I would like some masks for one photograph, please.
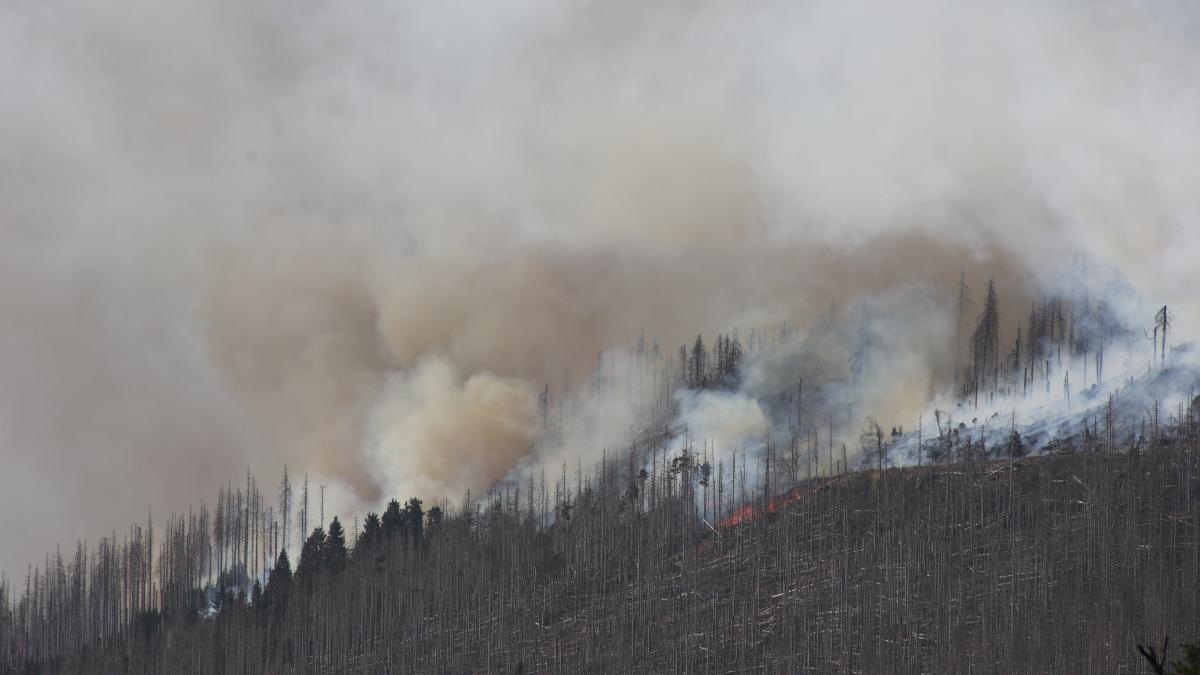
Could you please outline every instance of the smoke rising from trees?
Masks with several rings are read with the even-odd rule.
[[[510,2],[325,4],[142,2],[122,5],[10,3],[0,10],[0,77],[10,93],[0,105],[0,456],[0,501],[21,550],[0,549],[0,570],[22,567],[27,549],[140,520],[147,506],[181,506],[248,465],[267,476],[287,461],[331,483],[331,501],[356,506],[390,494],[483,487],[514,469],[537,436],[537,396],[544,386],[582,391],[601,351],[653,335],[667,354],[696,336],[789,322],[803,329],[819,325],[832,303],[842,319],[816,353],[841,364],[855,352],[854,312],[871,307],[868,335],[889,338],[863,405],[882,419],[917,409],[954,381],[945,339],[954,334],[953,289],[964,266],[980,294],[991,276],[1006,307],[1002,346],[1035,295],[1064,285],[1074,253],[1117,267],[1143,295],[1176,308],[1178,335],[1195,334],[1200,163],[1197,12],[1181,3],[1022,2],[984,8],[946,1],[724,4],[514,0]],[[625,436],[619,401],[601,397],[553,458],[605,446],[587,430]],[[782,354],[776,370],[754,365],[740,395],[753,398],[794,363]]]

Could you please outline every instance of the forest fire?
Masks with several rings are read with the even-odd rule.
[[[763,508],[751,504],[742,507],[720,522],[720,526],[724,528],[736,526],[746,522],[750,522],[763,513]],[[766,507],[766,513],[773,513],[799,501],[803,497],[799,488],[794,488],[786,493],[771,498]]]
[[[0,672],[479,672],[1200,673],[1200,189],[1199,10],[1184,2],[1074,1],[546,2],[134,0],[134,9],[83,0],[0,3],[0,77],[19,92],[0,107]]]

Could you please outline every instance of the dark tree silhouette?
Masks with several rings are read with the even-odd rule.
[[[383,526],[377,513],[370,512],[365,516],[363,529],[355,545],[355,549],[371,547],[377,547],[382,540]]]
[[[339,520],[335,515],[330,524],[328,533],[321,551],[324,569],[335,574],[341,572],[345,565],[348,557],[344,532]]]
[[[308,590],[312,589],[325,560],[324,552],[326,540],[326,535],[322,527],[316,527],[305,542],[301,550],[301,555],[296,569],[295,582]]]
[[[292,585],[292,572],[289,558],[285,549],[280,551],[273,568],[270,573],[264,595],[264,600],[272,620],[277,622],[281,619],[285,612]]]
[[[994,280],[989,280],[984,308],[977,322],[976,329],[971,338],[972,370],[972,382],[975,405],[978,406],[980,390],[991,380],[992,392],[996,389],[999,383],[1000,361],[1000,321],[999,302],[995,289]]]
[[[392,499],[388,503],[382,518],[382,527],[384,536],[390,539],[402,536],[406,531],[406,519],[402,511],[400,503],[396,499]]]
[[[414,544],[421,542],[423,534],[424,514],[422,507],[422,501],[416,498],[410,498],[406,504],[403,515],[406,529]]]
[[[692,348],[689,363],[689,375],[690,387],[694,389],[701,389],[706,387],[707,383],[707,351],[702,339],[701,335],[698,334]]]

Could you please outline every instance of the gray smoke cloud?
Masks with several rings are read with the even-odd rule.
[[[480,490],[520,466],[538,439],[537,394],[545,383],[580,385],[602,349],[630,344],[643,329],[669,354],[696,334],[778,324],[815,325],[833,304],[844,315],[869,298],[898,349],[885,378],[919,400],[949,384],[943,299],[965,266],[977,291],[994,274],[1012,326],[1039,292],[1059,286],[1075,253],[1116,266],[1145,297],[1175,306],[1181,335],[1200,329],[1196,303],[1200,164],[1197,11],[1187,3],[1126,1],[975,3],[596,1],[261,3],[132,0],[117,7],[72,0],[50,4],[16,0],[0,13],[0,318],[0,506],[10,530],[0,547],[0,569],[15,570],[54,542],[101,535],[155,509],[183,508],[247,466],[266,479],[286,463],[330,484],[338,509],[359,508],[386,495]],[[586,433],[626,434],[632,421],[592,414],[543,460],[608,443]],[[878,388],[868,401],[898,416],[925,405]],[[830,362],[844,357],[843,328],[831,331]],[[744,396],[774,386],[751,373]],[[756,425],[752,403],[740,401],[748,427]]]

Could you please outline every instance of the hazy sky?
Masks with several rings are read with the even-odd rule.
[[[515,463],[528,437],[533,394],[567,367],[581,373],[604,346],[631,343],[642,328],[673,346],[695,334],[790,318],[802,324],[830,305],[918,280],[952,284],[961,265],[972,268],[976,285],[993,272],[1010,298],[1056,284],[1077,252],[1118,266],[1148,298],[1174,304],[1183,333],[1199,328],[1200,184],[1200,15],[1191,2],[1055,1],[1015,2],[500,0],[463,2],[9,1],[0,5],[0,389],[0,569],[20,571],[57,542],[96,538],[156,511],[187,508],[248,467],[273,484],[283,463],[326,483],[346,509],[423,485],[462,489]],[[448,474],[434,461],[447,455],[482,470]]]

